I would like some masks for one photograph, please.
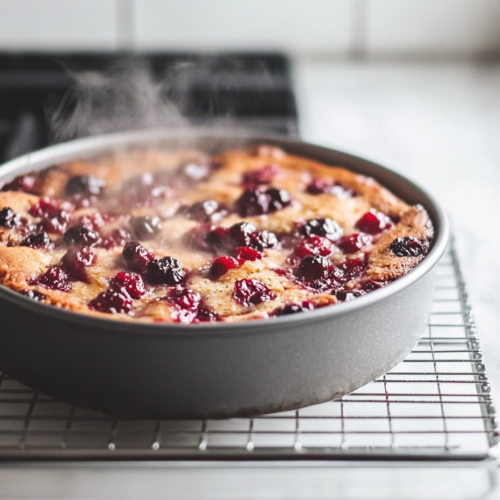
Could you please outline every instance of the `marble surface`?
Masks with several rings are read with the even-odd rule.
[[[500,124],[500,64],[464,62],[391,62],[377,61],[349,62],[338,60],[296,59],[294,66],[296,88],[300,113],[300,126],[302,139],[363,156],[402,173],[426,188],[438,199],[449,215],[463,271],[466,279],[495,400],[500,403]]]

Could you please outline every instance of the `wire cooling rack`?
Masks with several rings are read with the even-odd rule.
[[[384,376],[340,399],[298,410],[250,418],[239,418],[224,420],[154,421],[108,416],[95,411],[64,403],[35,392],[4,375],[0,376],[0,458],[95,459],[241,459],[326,458],[465,459],[482,460],[495,457],[499,438],[495,413],[472,313],[455,252],[452,246],[438,264],[432,311],[427,329],[418,345],[404,361]]]

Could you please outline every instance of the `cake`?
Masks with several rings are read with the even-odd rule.
[[[35,173],[21,175],[3,185],[0,192],[0,283],[32,300],[93,316],[128,321],[176,323],[234,322],[299,313],[350,301],[387,285],[411,271],[428,254],[434,230],[424,206],[410,206],[374,180],[337,166],[326,165],[310,159],[291,155],[278,148],[264,145],[246,150],[229,150],[211,157],[199,151],[130,150],[58,164]]]

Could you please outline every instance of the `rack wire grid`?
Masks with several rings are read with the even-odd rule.
[[[0,379],[0,458],[21,459],[241,459],[376,459],[388,459],[481,460],[495,458],[499,439],[495,412],[470,305],[453,245],[438,264],[432,309],[427,329],[417,346],[405,360],[385,375],[341,399],[297,410],[249,418],[237,418],[224,420],[154,421],[111,416],[56,400],[34,391],[3,374]]]

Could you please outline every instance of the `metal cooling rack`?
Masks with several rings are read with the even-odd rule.
[[[153,421],[107,416],[95,411],[60,402],[33,391],[4,375],[0,376],[0,458],[27,458],[186,459],[284,459],[333,458],[458,459],[481,460],[495,457],[499,439],[494,408],[471,309],[453,246],[438,264],[432,311],[427,330],[413,352],[400,364],[381,378],[338,400],[293,411],[257,417],[222,420],[176,421]]]

